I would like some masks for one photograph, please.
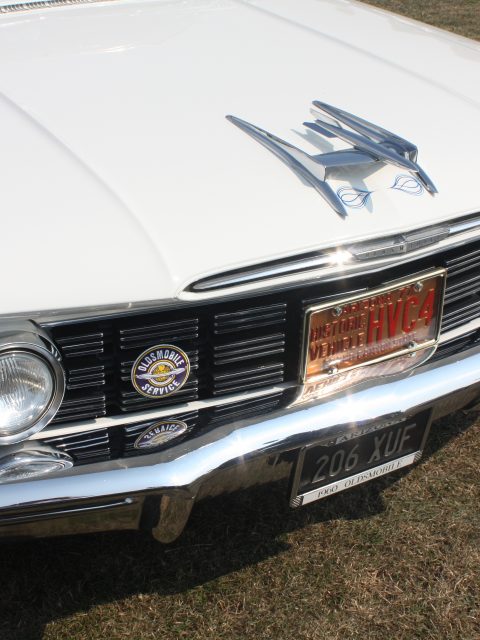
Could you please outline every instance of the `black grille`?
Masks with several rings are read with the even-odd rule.
[[[64,358],[64,365],[66,373],[66,391],[64,400],[60,409],[55,418],[54,422],[61,422],[98,417],[106,415],[107,409],[107,379],[112,370],[112,357],[111,336],[108,332],[109,327],[100,323],[84,325],[84,324],[61,327],[55,330],[55,340]]]
[[[469,251],[447,258],[446,263],[448,274],[447,287],[443,320],[443,330],[452,329],[480,316],[480,247],[472,247]]]
[[[92,462],[99,460],[108,460],[111,456],[110,430],[104,429],[97,430],[63,436],[48,438],[44,439],[43,443],[69,454],[77,464]]]
[[[297,379],[304,309],[309,304],[348,293],[378,286],[387,281],[411,275],[429,268],[446,266],[448,272],[442,331],[450,330],[480,316],[480,242],[437,255],[374,274],[352,277],[336,283],[316,283],[281,292],[268,293],[242,300],[218,302],[138,314],[121,315],[96,322],[77,322],[50,328],[51,332],[62,353],[67,373],[67,390],[65,399],[55,421],[62,422],[142,410],[200,399],[207,399],[244,391],[252,391]],[[131,366],[141,352],[156,344],[173,344],[184,350],[190,358],[192,371],[187,384],[173,396],[157,400],[143,398],[133,388],[130,381]],[[452,353],[465,347],[465,340],[459,340],[448,347],[443,346],[439,353]],[[474,331],[468,338],[469,345],[479,337]]]
[[[480,341],[480,331],[472,331],[445,342],[439,345],[432,359],[435,360],[440,360],[456,353],[459,353],[473,346]]]
[[[278,408],[285,395],[281,392],[246,400],[227,404],[214,407],[209,417],[208,426],[210,427],[228,423],[270,413]]]

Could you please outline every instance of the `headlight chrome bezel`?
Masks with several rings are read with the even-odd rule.
[[[28,321],[17,324],[10,324],[0,329],[0,355],[8,354],[12,355],[21,353],[38,357],[47,365],[52,375],[53,391],[49,403],[34,423],[24,430],[11,435],[0,435],[0,446],[18,443],[25,440],[45,427],[55,416],[62,402],[65,390],[65,374],[61,362],[60,354],[48,335],[43,329]]]

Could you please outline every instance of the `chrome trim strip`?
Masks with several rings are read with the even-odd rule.
[[[77,322],[78,320],[89,321],[93,321],[99,318],[106,319],[123,315],[130,315],[163,310],[178,309],[189,304],[176,298],[169,299],[129,302],[107,305],[102,305],[82,307],[66,309],[51,309],[23,312],[16,314],[11,313],[0,316],[0,322],[26,319],[30,319],[44,326],[55,326],[60,324],[64,325]]]
[[[440,345],[451,340],[453,340],[462,336],[480,329],[480,318],[477,318],[465,324],[458,327],[452,329],[444,333],[441,333],[439,339],[438,344]]]
[[[74,5],[99,3],[102,2],[110,2],[114,0],[35,0],[33,1],[28,1],[16,4],[12,4],[0,5],[0,14],[14,13],[23,11],[47,8],[60,7]]]
[[[264,388],[259,391],[240,393],[223,398],[214,398],[207,400],[198,400],[163,408],[158,408],[131,414],[121,414],[89,420],[53,425],[39,433],[32,435],[31,440],[36,440],[75,434],[81,432],[87,432],[110,427],[121,426],[150,421],[166,416],[171,417],[176,415],[204,409],[227,405],[262,397],[287,390],[296,386],[295,381]]]
[[[321,278],[324,283],[357,274],[369,274],[388,266],[404,264],[419,258],[448,249],[454,248],[476,239],[480,238],[480,216],[476,213],[444,226],[440,223],[410,232],[340,245],[336,247],[278,260],[204,277],[188,284],[179,295],[180,299],[191,301],[230,295],[273,287],[296,286],[298,283]],[[365,254],[380,254],[370,259],[365,259]]]
[[[49,511],[45,511],[41,513],[36,513],[2,517],[0,525],[11,525],[32,522],[40,520],[65,517],[76,515],[80,515],[97,511],[107,511],[121,507],[130,506],[136,502],[131,498],[125,498],[101,504],[88,505],[75,507],[74,505],[66,508]]]

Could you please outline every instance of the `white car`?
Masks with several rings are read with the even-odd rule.
[[[46,0],[19,2],[0,0],[0,199],[2,216],[0,324],[0,537],[11,538],[118,529],[145,529],[165,543],[180,535],[196,500],[289,477],[289,502],[295,508],[417,462],[436,418],[477,403],[480,391],[480,191],[478,182],[480,130],[480,46],[474,42],[350,0]]]

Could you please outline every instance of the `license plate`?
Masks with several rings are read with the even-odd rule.
[[[415,420],[405,421],[385,427],[374,425],[363,431],[363,435],[357,436],[355,431],[326,444],[315,444],[303,448],[300,452],[297,464],[290,503],[292,507],[301,506],[356,486],[414,463],[420,458],[428,432],[429,422],[428,413],[422,413]]]
[[[437,270],[402,280],[383,287],[308,308],[305,319],[305,336],[303,366],[303,383],[315,382],[334,373],[339,373],[434,346],[438,340],[440,328],[446,273],[444,269]]]

